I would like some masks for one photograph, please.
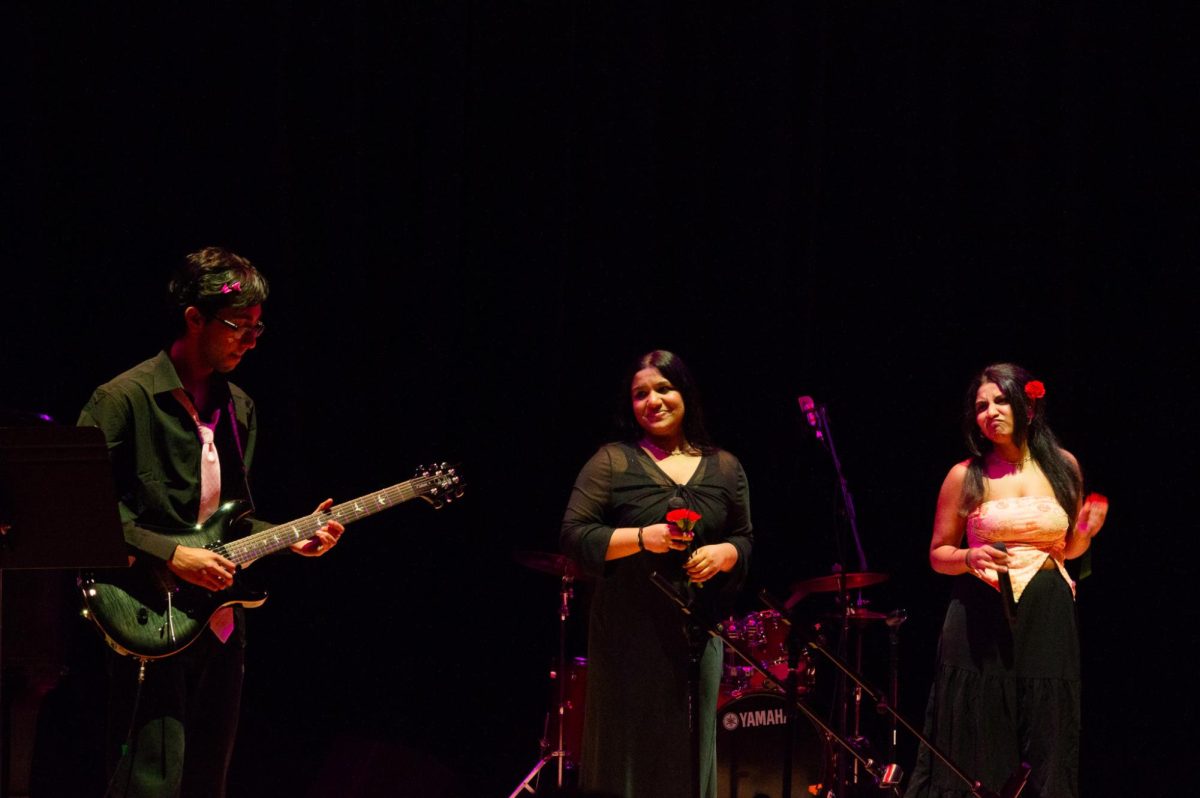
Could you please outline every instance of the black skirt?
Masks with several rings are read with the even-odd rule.
[[[1080,711],[1079,648],[1075,604],[1071,589],[1057,570],[1039,570],[1021,596],[1012,630],[1007,623],[998,591],[971,575],[957,577],[940,640],[936,675],[926,712],[925,736],[969,778],[981,780],[989,790],[998,791],[1023,761],[1033,767],[1023,798],[1075,798],[1078,794]],[[905,798],[958,798],[972,795],[971,787],[921,745]]]

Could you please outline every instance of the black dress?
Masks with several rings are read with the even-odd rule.
[[[589,621],[587,686],[581,773],[582,788],[622,798],[690,798],[691,740],[688,729],[688,637],[682,613],[648,578],[655,570],[688,590],[682,567],[686,552],[642,553],[606,562],[605,557],[614,528],[647,526],[665,521],[671,497],[679,496],[702,517],[695,527],[695,546],[727,541],[739,550],[736,568],[692,590],[696,602],[719,619],[724,605],[747,573],[752,539],[747,482],[739,461],[724,450],[704,455],[689,482],[676,485],[639,446],[613,443],[600,448],[578,475],[563,521],[561,536],[562,550],[597,580]],[[716,795],[715,715],[723,652],[719,639],[709,639],[704,645],[700,677],[701,795]]]

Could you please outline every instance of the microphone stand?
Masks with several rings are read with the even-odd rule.
[[[688,675],[688,716],[690,744],[692,764],[691,770],[691,795],[695,798],[700,798],[701,794],[700,773],[701,753],[700,714],[700,681],[702,656],[708,639],[703,630],[694,622],[695,616],[689,614],[686,628],[689,650]]]
[[[860,571],[865,572],[869,570],[866,557],[857,529],[856,514],[853,499],[838,456],[828,421],[827,408],[823,405],[815,405],[814,410],[815,419],[821,433],[818,437],[830,455],[839,484],[844,509],[855,547]]]
[[[889,714],[893,720],[905,728],[958,778],[968,786],[972,795],[978,798],[1018,798],[1026,783],[1031,767],[1026,763],[1021,763],[1010,776],[1000,793],[993,792],[985,787],[980,780],[971,778],[929,740],[895,708],[893,701],[865,681],[837,655],[829,650],[819,636],[806,637],[806,647],[821,654],[843,674],[850,679],[875,703],[877,711],[881,714]],[[878,773],[873,766],[874,762],[861,755],[849,740],[837,739],[882,787],[890,788],[897,792],[902,775],[898,766],[892,763]],[[787,610],[778,603],[763,589],[758,595],[767,606],[781,613],[781,617],[795,629],[796,625],[789,615],[782,615]],[[778,685],[778,680],[768,673],[763,674]],[[746,657],[736,646],[734,652]]]
[[[742,642],[729,636],[721,625],[714,622],[685,595],[680,594],[669,581],[657,572],[652,572],[649,578],[688,618],[689,626],[702,631],[709,636],[719,638],[742,659],[765,679],[781,691],[786,691],[786,685],[750,652],[744,648]],[[837,743],[852,757],[885,789],[889,789],[896,796],[900,796],[898,780],[890,784],[884,782],[884,774],[875,761],[862,755],[853,744],[832,728],[798,696],[792,703],[806,718],[822,731],[826,738]],[[979,798],[999,798],[990,794],[978,793]],[[1015,796],[1005,796],[1002,798],[1015,798]]]
[[[868,572],[869,568],[857,527],[855,504],[837,452],[829,423],[827,408],[822,404],[815,404],[809,421],[817,432],[816,437],[829,454],[837,478],[842,500],[843,508],[856,553],[860,572]],[[864,606],[861,589],[857,594],[852,606],[843,581],[838,592],[842,618],[840,645],[843,654],[849,655],[851,627],[850,623],[851,607],[860,608]],[[850,688],[844,677],[838,676],[838,719],[840,731],[845,735],[849,725]],[[859,741],[861,717],[861,691],[854,688],[854,701],[853,735],[855,740]],[[843,795],[847,784],[846,763],[845,758],[835,755],[837,766],[837,782]],[[861,668],[861,635],[856,634],[854,640],[857,664]],[[843,559],[844,547],[839,542],[839,559]],[[858,774],[856,769],[852,781],[857,782]]]

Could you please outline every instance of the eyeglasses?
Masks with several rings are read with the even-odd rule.
[[[256,339],[260,337],[265,330],[265,326],[262,322],[258,322],[253,325],[246,326],[237,324],[231,321],[217,317],[212,317],[215,321],[219,322],[230,329],[240,338],[244,340],[251,338]]]

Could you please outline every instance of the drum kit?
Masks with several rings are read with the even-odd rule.
[[[896,634],[905,617],[902,609],[886,614],[869,609],[862,597],[850,593],[885,582],[888,576],[880,573],[836,573],[796,582],[786,605],[726,619],[717,626],[726,645],[716,716],[718,798],[775,798],[783,794],[852,796],[861,773],[853,760],[844,766],[837,750],[819,724],[800,722],[791,731],[790,790],[783,790],[781,762],[787,757],[786,694],[790,649],[795,643],[789,618],[796,605],[811,594],[834,594],[841,611],[821,616],[840,620],[842,652],[851,644],[860,659],[863,630],[886,624],[895,650]],[[576,565],[564,555],[525,551],[513,555],[518,564],[559,578],[559,650],[556,662],[566,664],[550,670],[552,694],[540,745],[542,756],[509,797],[535,793],[544,768],[555,771],[554,786],[573,786],[581,759],[587,658],[566,656],[566,625],[574,592],[573,582],[581,576]],[[836,711],[838,728],[859,746],[867,746],[860,729],[861,688],[848,689],[839,681]],[[814,699],[818,684],[817,657],[807,646],[794,653],[797,696],[806,701]],[[894,706],[897,685],[895,656],[891,660],[890,696]],[[890,749],[894,754],[895,728],[893,723]],[[830,787],[840,777],[841,789]],[[747,653],[756,664],[745,661]]]
[[[805,638],[805,634],[821,637],[827,621],[838,621],[840,651],[855,650],[855,670],[862,671],[862,640],[875,625],[886,623],[893,632],[906,617],[902,609],[888,614],[869,609],[860,592],[856,597],[849,592],[883,583],[888,577],[884,573],[836,573],[795,583],[786,604],[720,623],[726,639],[726,654],[717,712],[718,797],[727,798],[792,795],[821,795],[844,796],[879,794],[879,778],[866,778],[857,757],[847,757],[833,742],[832,730],[862,752],[874,749],[861,728],[861,687],[849,688],[842,674],[835,669],[832,695],[818,694],[818,654]],[[838,611],[820,613],[821,621],[811,624],[811,633],[793,635],[800,602],[811,594],[833,593]],[[812,707],[827,698],[832,707],[829,727],[797,717],[794,726],[787,728],[788,689],[795,690],[794,699]],[[898,684],[895,658],[891,659],[893,692]],[[893,761],[895,733],[893,728],[890,754]],[[747,663],[746,654],[760,666]]]

